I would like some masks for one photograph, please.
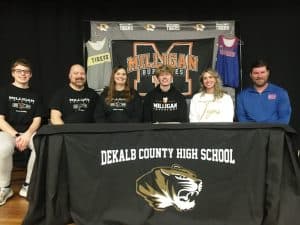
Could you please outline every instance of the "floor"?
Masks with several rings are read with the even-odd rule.
[[[14,192],[14,196],[12,198],[8,199],[5,205],[1,206],[0,207],[0,225],[21,225],[24,217],[25,217],[28,207],[28,201],[24,198],[19,196],[18,193],[24,181],[26,174],[26,172],[24,168],[14,168],[13,172],[12,173],[12,182],[11,184]],[[74,224],[68,224],[71,225],[76,225]]]
[[[18,193],[21,186],[24,181],[25,175],[25,169],[23,168],[14,168],[12,176],[12,187],[14,192],[14,196],[12,198],[8,199],[5,205],[1,206],[0,207],[0,225],[19,225],[21,224],[26,213],[27,212],[28,204],[27,200],[19,196]]]

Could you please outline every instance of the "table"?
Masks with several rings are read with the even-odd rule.
[[[300,181],[299,164],[290,139],[296,133],[290,126],[275,124],[239,123],[137,124],[67,124],[59,126],[44,125],[34,139],[37,155],[29,191],[30,205],[22,225],[62,225],[73,221],[78,225],[214,225],[293,225],[300,224],[299,216],[300,208]]]

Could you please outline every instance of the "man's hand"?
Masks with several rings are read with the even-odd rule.
[[[27,132],[20,134],[20,136],[16,137],[16,148],[20,151],[22,152],[23,151],[28,148],[29,142],[30,142],[31,134]]]

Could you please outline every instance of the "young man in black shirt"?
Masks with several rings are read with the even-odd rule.
[[[12,64],[11,73],[14,80],[12,84],[0,89],[0,144],[0,206],[5,204],[8,198],[13,197],[13,191],[10,186],[11,178],[11,174],[13,166],[13,155],[15,148],[21,152],[30,147],[31,152],[27,167],[27,173],[25,183],[22,187],[19,193],[22,197],[27,197],[27,193],[34,162],[36,156],[33,143],[33,137],[41,124],[42,110],[41,98],[29,87],[29,81],[32,77],[31,64],[25,59],[18,59]]]
[[[144,122],[150,122],[154,123],[159,122],[187,122],[187,104],[184,96],[172,85],[173,77],[173,70],[170,66],[163,65],[156,70],[155,74],[159,82],[159,85],[147,94],[144,99],[144,107],[143,114]]]

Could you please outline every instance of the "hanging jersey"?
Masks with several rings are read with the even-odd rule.
[[[231,38],[226,38],[225,36],[221,35],[220,34],[218,41],[218,49],[217,54],[216,69],[220,75],[222,79],[224,86],[228,86],[230,87],[237,88],[239,85],[239,69],[238,50],[238,46],[239,40],[237,37]]]
[[[86,42],[87,54],[88,54],[87,63],[87,82],[88,86],[98,92],[99,92],[103,91],[104,87],[108,85],[112,70],[112,66],[111,55],[109,47],[109,41],[105,38],[102,40],[94,42],[90,41]]]

